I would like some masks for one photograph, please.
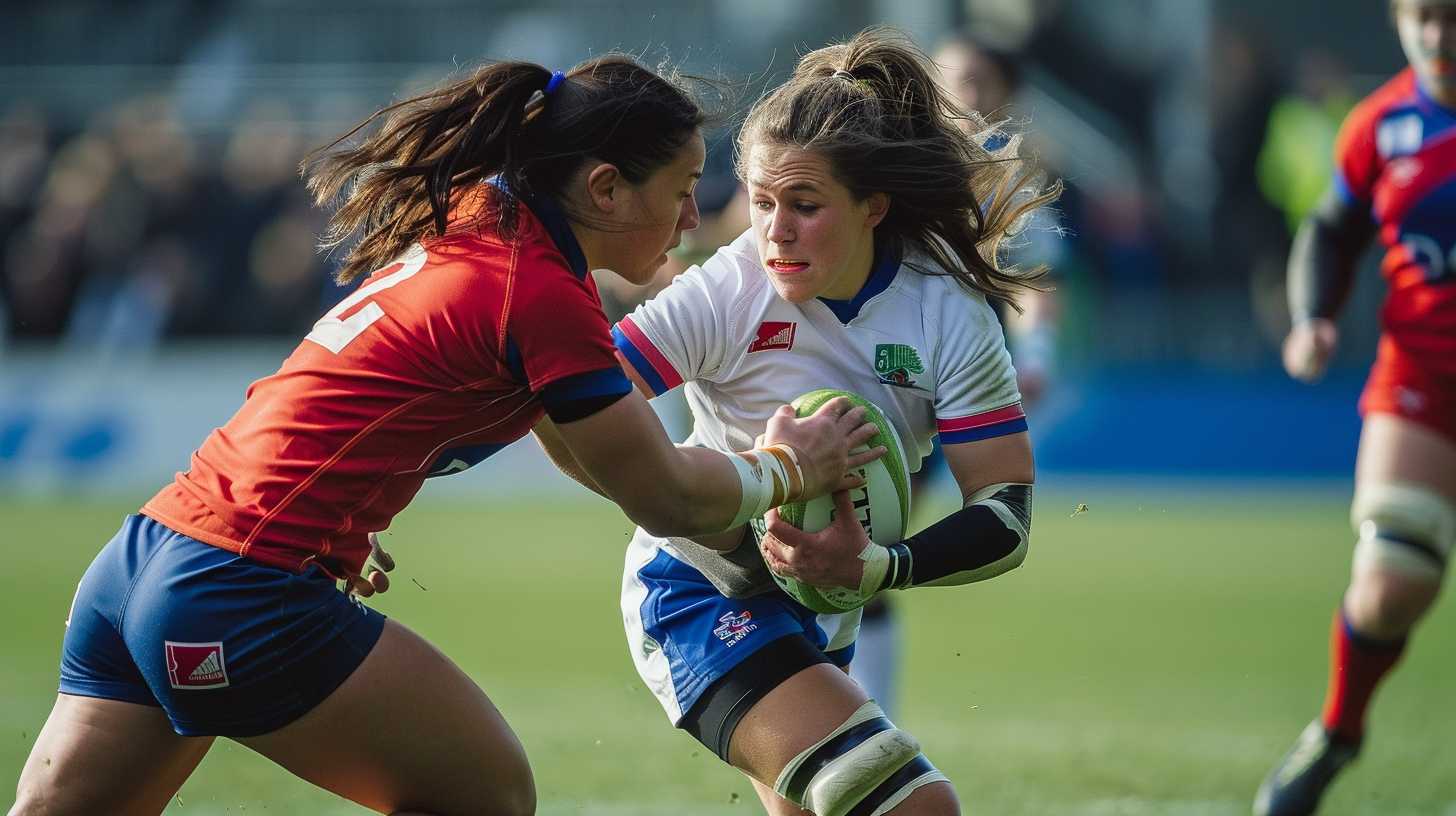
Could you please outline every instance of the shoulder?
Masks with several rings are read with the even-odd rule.
[[[757,290],[766,286],[766,279],[760,268],[757,249],[750,229],[742,234],[732,242],[718,249],[702,266],[704,279],[716,287],[738,291]]]
[[[669,286],[664,294],[673,295],[676,287],[696,287],[711,309],[730,317],[738,311],[748,308],[751,303],[772,295],[773,291],[759,265],[756,246],[750,233],[745,233],[733,242],[720,248],[711,256],[699,265],[691,267]]]
[[[920,301],[924,314],[934,320],[934,325],[942,330],[953,327],[999,325],[999,320],[984,294],[969,287],[954,275],[948,273],[929,256],[922,253],[909,253],[902,268],[900,278],[907,283],[903,288],[907,295]]]
[[[1342,126],[1342,144],[1347,145],[1358,140],[1375,141],[1377,127],[1388,117],[1415,106],[1418,101],[1418,92],[1414,72],[1408,66],[1357,103],[1346,117]]]

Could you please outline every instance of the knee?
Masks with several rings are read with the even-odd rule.
[[[1423,485],[1375,483],[1360,485],[1351,507],[1351,521],[1358,534],[1354,558],[1354,568],[1357,579],[1362,573],[1381,573],[1408,579],[1415,583],[1439,583],[1456,542],[1456,505],[1445,496]]]
[[[1354,627],[1363,634],[1378,638],[1395,638],[1404,636],[1430,607],[1436,594],[1437,584],[1411,581],[1384,575],[1368,575],[1360,576],[1353,582],[1346,599],[1346,613]]]
[[[508,789],[497,794],[497,807],[489,812],[505,816],[534,816],[537,805],[537,796],[532,778],[527,774],[525,778]]]
[[[14,804],[8,812],[9,816],[38,816],[62,812],[56,808],[56,804],[42,787],[30,783],[22,776],[16,790],[16,798]]]
[[[829,735],[788,762],[778,775],[774,790],[780,796],[814,814],[891,811],[909,799],[949,795],[949,800],[936,807],[915,807],[915,813],[958,814],[958,806],[945,776],[931,765],[912,736],[894,727],[873,701],[868,701]],[[845,742],[838,737],[855,730],[864,739]],[[937,793],[928,788],[945,788]]]
[[[490,816],[535,816],[537,804],[537,794],[530,772],[504,779],[491,773],[496,769],[483,769],[481,774],[469,788],[456,788],[456,795],[447,802],[440,802],[438,795],[429,803],[422,802],[405,805],[390,810],[392,816],[460,816],[483,814]]]

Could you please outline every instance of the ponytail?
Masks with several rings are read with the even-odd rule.
[[[301,167],[317,205],[327,206],[344,196],[320,241],[320,248],[331,251],[358,235],[358,242],[348,249],[336,277],[343,284],[388,264],[415,241],[448,234],[459,191],[498,175],[509,190],[561,198],[571,178],[589,158],[615,164],[629,182],[639,183],[671,158],[705,120],[701,109],[679,86],[622,55],[606,55],[556,74],[540,66],[520,61],[492,63],[430,91],[382,109],[328,145],[310,154]],[[498,209],[502,233],[510,234],[517,222],[517,196],[504,195]],[[380,129],[353,146],[335,150],[362,130],[382,120]]]

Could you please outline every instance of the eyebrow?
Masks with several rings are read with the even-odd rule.
[[[820,192],[820,188],[815,184],[811,182],[797,182],[782,189],[786,192],[799,191]],[[764,187],[769,186],[761,179],[750,179],[749,183],[758,187]]]

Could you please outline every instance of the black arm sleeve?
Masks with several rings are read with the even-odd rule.
[[[993,577],[1018,566],[1024,558],[1029,538],[1032,486],[1025,484],[1007,484],[991,496],[969,504],[919,533],[891,546],[892,562],[882,588],[901,588],[934,582],[956,576],[945,584],[968,583]],[[991,504],[998,504],[1010,517],[1011,525]]]
[[[1288,295],[1291,317],[1296,324],[1314,318],[1335,318],[1352,289],[1356,265],[1362,253],[1375,234],[1377,226],[1366,209],[1331,190],[1324,197],[1311,215],[1305,219],[1296,236],[1288,264]]]

